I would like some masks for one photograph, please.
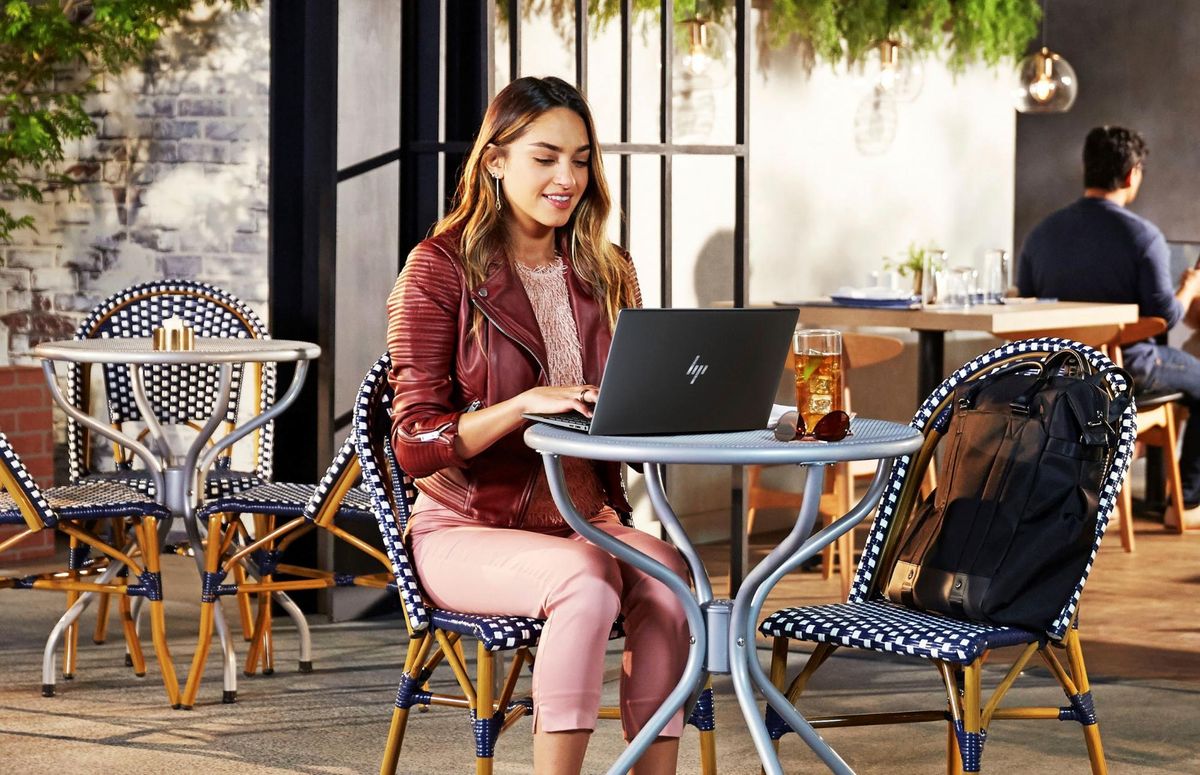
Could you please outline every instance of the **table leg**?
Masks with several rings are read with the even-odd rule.
[[[918,330],[918,395],[916,399],[917,406],[943,382],[944,370],[944,359],[945,331]]]
[[[744,467],[739,465],[733,465],[731,473],[730,555],[729,597],[735,597],[745,577],[749,564],[749,538],[745,522],[745,512]]]
[[[800,512],[791,533],[748,575],[734,603],[729,636],[730,667],[736,696],[762,763],[763,771],[769,775],[784,775],[756,700],[756,685],[770,704],[791,726],[832,771],[841,775],[852,775],[852,771],[838,755],[812,728],[779,690],[772,685],[758,662],[755,593],[768,579],[803,546],[815,521],[823,488],[825,466],[814,466],[809,469]]]
[[[708,647],[705,616],[688,585],[665,566],[592,525],[575,508],[568,491],[559,456],[551,453],[542,453],[544,465],[552,494],[565,520],[574,530],[591,543],[664,583],[681,602],[685,610],[692,639],[682,676],[666,699],[609,769],[609,775],[622,775],[629,772],[672,717],[696,692],[698,686],[707,680],[706,659]],[[672,515],[666,515],[665,525]]]

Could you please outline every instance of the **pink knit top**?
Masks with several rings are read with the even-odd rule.
[[[581,345],[569,299],[565,273],[567,268],[560,256],[549,264],[535,269],[516,263],[516,271],[526,291],[541,331],[547,355],[548,385],[583,385]],[[564,458],[562,462],[566,481],[576,507],[586,517],[593,517],[606,503],[603,491],[591,461],[575,458]],[[566,524],[553,500],[546,477],[541,473],[536,482],[521,528],[542,532],[560,532],[566,528]],[[413,532],[424,533],[445,527],[460,526],[479,526],[478,522],[465,515],[448,516],[445,509],[428,498],[417,498],[411,524]],[[426,519],[419,518],[424,507],[437,510],[437,514],[428,514]]]

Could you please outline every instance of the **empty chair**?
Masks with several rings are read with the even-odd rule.
[[[532,712],[532,699],[513,696],[523,667],[530,664],[545,622],[540,619],[518,616],[492,616],[467,614],[435,608],[424,598],[414,565],[410,560],[404,538],[411,507],[417,493],[411,479],[398,467],[390,445],[392,392],[388,382],[390,357],[384,354],[364,379],[354,408],[353,437],[362,470],[363,480],[393,569],[404,610],[409,642],[380,773],[396,773],[410,709],[415,706],[442,705],[467,709],[475,739],[476,773],[491,773],[496,739],[522,716]],[[705,689],[694,706],[688,722],[700,729],[703,773],[716,772],[711,690]],[[449,695],[430,691],[428,685],[434,670],[445,661],[450,667],[463,694]],[[472,681],[463,654],[463,637],[476,640],[476,675]],[[512,662],[496,693],[496,654],[513,651]],[[619,708],[601,708],[601,718],[619,718]],[[620,637],[619,625],[614,625],[613,637]]]
[[[1035,359],[1044,360],[1052,353],[1067,348],[1078,351],[1096,370],[1113,366],[1110,360],[1094,349],[1058,338],[1014,342],[981,355],[955,372],[922,404],[912,423],[926,434],[926,442],[917,455],[899,459],[885,488],[847,603],[788,608],[769,615],[759,630],[774,641],[771,680],[781,691],[785,685],[789,640],[803,640],[817,644],[805,667],[789,684],[785,694],[793,704],[799,700],[810,678],[837,648],[854,648],[933,662],[941,675],[949,704],[927,710],[807,718],[816,729],[867,724],[939,722],[948,724],[948,772],[977,772],[991,722],[1000,719],[1053,719],[1076,722],[1082,727],[1093,774],[1107,772],[1094,706],[1077,629],[1080,596],[1113,509],[1132,454],[1135,432],[1134,407],[1127,406],[1118,424],[1119,441],[1108,452],[1100,493],[1094,541],[1083,572],[1050,627],[1043,633],[956,619],[899,605],[885,598],[880,589],[887,584],[897,540],[906,521],[919,507],[920,476],[932,457],[936,443],[949,427],[949,406],[958,385],[984,376],[998,366]],[[1035,654],[1043,659],[1066,695],[1065,707],[1000,707],[1006,693]],[[1020,654],[985,704],[981,695],[982,665],[996,648],[1020,645]],[[791,730],[774,711],[768,712],[768,725],[777,740]],[[1128,389],[1119,373],[1111,372],[1107,378],[1115,390]],[[1060,662],[1059,654],[1066,653],[1067,667]]]
[[[209,284],[182,280],[167,280],[136,284],[111,295],[95,307],[75,331],[74,339],[149,337],[169,318],[179,318],[199,337],[226,338],[267,338],[268,330],[256,313],[232,294]],[[164,365],[145,368],[147,395],[162,424],[198,427],[210,416],[216,397],[220,365]],[[117,445],[113,449],[114,470],[102,471],[93,466],[90,430],[68,417],[67,428],[69,482],[115,481],[153,495],[153,481],[134,465],[134,455]],[[221,497],[270,481],[272,454],[272,423],[254,432],[253,470],[239,471],[233,468],[232,448],[221,455],[206,478],[205,497]],[[268,363],[234,367],[225,431],[230,430],[237,420],[248,382],[250,387],[249,414],[259,413],[270,407],[275,401],[275,364]],[[144,422],[134,397],[128,368],[123,364],[103,365],[103,392],[96,403],[103,403],[112,425]],[[68,370],[67,400],[83,410],[93,411],[91,365],[75,363]],[[108,598],[101,596],[93,640],[99,644],[105,640]],[[76,627],[67,633],[67,657],[63,668],[69,675],[74,669]]]
[[[197,513],[197,519],[206,521],[209,538],[203,576],[202,616],[200,637],[181,700],[185,708],[194,704],[210,644],[217,596],[237,593],[242,601],[252,594],[259,596],[259,605],[249,638],[251,644],[246,658],[245,675],[252,675],[261,661],[264,674],[273,673],[270,593],[357,585],[378,588],[393,586],[389,558],[379,550],[336,524],[342,520],[375,520],[367,492],[355,483],[359,480],[359,463],[350,439],[341,446],[326,474],[318,484],[267,483],[207,502]],[[314,529],[324,530],[377,561],[381,568],[376,573],[355,575],[279,563],[282,553],[293,541]],[[301,629],[299,672],[311,672],[312,666],[307,630]],[[248,561],[258,580],[248,581],[242,567]],[[254,516],[253,535],[246,527],[242,516]],[[282,525],[276,526],[277,518],[293,517]],[[229,572],[234,571],[232,583],[226,583]],[[279,579],[277,575],[296,577]]]
[[[5,435],[0,432],[0,524],[25,524],[27,529],[0,543],[0,554],[44,529],[56,530],[98,551],[113,564],[94,581],[81,580],[75,552],[68,572],[0,579],[0,588],[54,590],[77,594],[95,592],[145,598],[150,604],[153,641],[170,705],[179,707],[179,689],[166,638],[156,532],[158,520],[170,516],[165,508],[133,489],[114,483],[96,482],[41,489],[27,471]],[[132,664],[137,675],[145,674],[145,665],[128,607],[121,607]],[[130,545],[104,539],[96,530],[101,524],[121,525],[128,519],[134,535]],[[52,649],[47,651],[49,663],[43,671],[43,696],[53,696],[55,691]],[[84,600],[71,605],[72,617],[82,611]],[[111,531],[119,539],[126,534],[122,528]],[[128,575],[116,574],[122,566],[128,570]],[[61,632],[61,621],[54,633]]]
[[[257,314],[232,294],[205,283],[177,280],[141,283],[118,292],[96,306],[75,332],[74,339],[148,337],[169,318],[178,317],[200,337],[225,338],[267,338],[269,333]],[[208,419],[215,402],[220,366],[211,364],[153,366],[145,369],[148,398],[158,411],[158,420],[165,425],[194,426]],[[68,418],[69,475],[72,483],[98,477],[117,480],[147,492],[153,487],[148,477],[133,468],[133,456],[117,446],[114,450],[115,472],[92,471],[90,431]],[[253,470],[237,471],[232,469],[232,450],[221,456],[210,473],[205,495],[215,497],[236,492],[271,479],[272,423],[255,432]],[[233,428],[241,407],[242,396],[249,382],[250,413],[261,413],[275,402],[275,365],[269,363],[235,367],[225,430]],[[104,364],[104,403],[113,426],[142,421],[126,365]],[[90,364],[73,364],[68,373],[68,400],[88,412],[92,403]]]

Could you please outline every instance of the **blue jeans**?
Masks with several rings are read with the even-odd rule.
[[[1179,461],[1184,503],[1189,507],[1200,504],[1200,359],[1173,347],[1157,346],[1155,360],[1148,374],[1133,374],[1137,388],[1157,392],[1181,391],[1185,397],[1183,403],[1187,406],[1190,416],[1182,436],[1182,448]]]

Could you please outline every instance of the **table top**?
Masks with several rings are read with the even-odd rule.
[[[238,338],[213,338],[197,337],[192,350],[154,350],[152,338],[144,337],[94,339],[52,341],[39,344],[32,349],[32,354],[37,358],[85,363],[119,363],[148,365],[159,364],[205,364],[220,363],[308,361],[319,357],[322,349],[316,344],[293,340]]]
[[[853,435],[839,442],[796,441],[780,443],[769,429],[730,433],[686,434],[663,436],[598,436],[540,423],[532,425],[524,433],[525,444],[537,451],[604,461],[673,464],[819,464],[895,457],[913,453],[922,445],[922,434],[910,426],[883,420],[855,417],[851,425]]]
[[[1007,333],[1058,328],[1075,328],[1096,325],[1131,323],[1138,319],[1137,304],[1123,304],[1080,302],[1036,302],[1016,304],[974,305],[966,309],[917,308],[911,309],[868,308],[837,305],[825,300],[811,300],[779,305],[799,307],[801,324],[808,326],[886,326],[935,331],[977,331],[993,333]]]

